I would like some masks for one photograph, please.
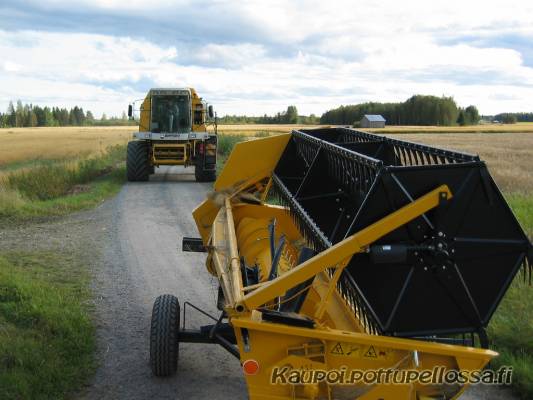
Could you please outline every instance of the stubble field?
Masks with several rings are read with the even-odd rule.
[[[529,193],[533,192],[533,124],[525,124],[490,126],[491,129],[507,129],[503,132],[481,133],[470,133],[462,131],[464,127],[452,127],[455,131],[451,133],[439,133],[440,127],[396,127],[373,131],[378,134],[385,133],[389,135],[397,135],[402,139],[477,154],[486,161],[499,186],[506,192],[514,192]],[[108,147],[127,143],[136,127],[100,127],[22,128],[0,129],[0,178],[13,171],[52,161],[74,160],[88,157],[105,152]],[[287,125],[219,125],[220,135],[236,135],[246,137],[259,137],[287,133],[293,129],[304,128],[313,128],[317,126]],[[431,133],[416,133],[417,130],[430,129]],[[532,132],[521,132],[530,128]]]

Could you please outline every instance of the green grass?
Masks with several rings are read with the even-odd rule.
[[[108,198],[118,193],[125,179],[125,167],[120,167],[109,174],[98,178],[88,184],[86,190],[80,193],[60,197],[48,200],[29,200],[22,197],[16,192],[11,192],[3,193],[0,188],[0,225],[8,223],[26,221],[37,218],[64,215],[73,212],[93,207],[99,204]]]
[[[29,160],[25,160],[13,162],[0,166],[0,172],[10,172],[25,168],[34,168],[39,166],[48,165],[52,165],[63,161],[70,160],[66,159],[61,160],[57,159],[31,159]]]
[[[33,168],[13,172],[8,175],[6,181],[6,188],[17,191],[26,198],[32,200],[50,200],[67,194],[70,189],[79,184],[85,184],[98,177],[110,172],[116,164],[124,159],[125,147],[117,145],[109,148],[104,154],[96,157],[92,157],[80,160],[74,163],[70,162],[61,162],[39,165]]]
[[[124,164],[125,146],[114,146],[102,155],[70,162],[63,161],[52,163],[40,164],[33,168],[27,168],[9,173],[5,179],[4,184],[0,184],[0,222],[12,222],[28,220],[38,217],[44,217],[61,215],[95,206],[107,198],[117,193],[125,180],[125,169]]]
[[[218,154],[226,159],[229,155],[236,144],[243,141],[247,139],[244,135],[237,135],[219,134],[218,137]]]
[[[95,367],[93,356],[95,347],[94,328],[90,320],[87,302],[90,298],[88,287],[89,277],[71,256],[64,256],[49,252],[38,252],[34,253],[9,253],[0,257],[0,399],[62,399],[78,388],[90,377]]]
[[[533,288],[529,287],[529,282],[524,282],[521,276],[517,276],[511,287],[508,291],[491,321],[488,331],[492,342],[492,348],[499,352],[500,356],[492,360],[492,366],[496,369],[504,365],[509,365],[513,367],[513,390],[524,399],[533,399],[533,320],[532,316],[533,304]]]
[[[244,135],[235,135],[219,134],[218,137],[217,151],[218,155],[217,168],[217,175],[221,172],[234,146],[238,143],[247,140],[247,137]]]
[[[518,220],[520,221],[521,225],[531,239],[533,236],[533,194],[516,193],[514,194],[510,194],[505,196]]]
[[[267,131],[259,131],[254,134],[254,137],[258,138],[269,137],[270,135],[271,134]]]
[[[503,365],[513,365],[513,390],[524,399],[533,399],[533,288],[529,284],[529,276],[525,277],[522,271],[515,279],[505,296],[492,319],[488,329],[489,336],[492,342],[492,347],[501,355],[492,361],[492,366],[497,368]],[[533,233],[533,195],[519,194],[511,194],[506,197],[522,226],[531,239]]]

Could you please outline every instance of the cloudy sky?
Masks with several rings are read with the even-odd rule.
[[[0,0],[0,110],[4,112],[10,99],[44,105],[72,106],[78,104],[99,114],[118,115],[127,108],[128,102],[142,97],[150,87],[194,86],[204,98],[216,105],[219,115],[274,113],[294,103],[301,114],[320,113],[339,105],[368,101],[402,101],[413,94],[452,95],[460,105],[475,104],[485,114],[507,111],[533,111],[533,2],[528,0],[483,1],[427,0],[326,1],[322,0],[194,1],[150,0]]]

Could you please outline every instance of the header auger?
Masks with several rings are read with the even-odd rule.
[[[180,308],[175,296],[165,295],[157,299],[152,318],[151,363],[156,376],[175,373],[178,342],[217,343],[241,360],[246,377],[250,399],[456,399],[467,386],[461,383],[383,383],[312,381],[284,381],[282,371],[342,371],[423,371],[437,368],[464,373],[482,369],[497,353],[487,349],[486,325],[521,266],[530,267],[531,245],[480,158],[344,128],[298,131],[236,145],[214,187],[215,192],[193,212],[201,238],[183,238],[184,251],[207,251],[207,270],[220,280],[219,305],[222,314],[212,324],[195,331],[179,325]]]

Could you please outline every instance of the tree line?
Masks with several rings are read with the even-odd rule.
[[[292,105],[288,106],[286,110],[272,115],[255,116],[237,115],[228,115],[218,118],[219,124],[318,124],[357,125],[365,114],[380,114],[386,119],[388,125],[435,125],[439,126],[462,125],[474,125],[479,122],[480,116],[476,107],[472,105],[465,108],[458,107],[452,97],[443,97],[415,95],[404,102],[392,103],[370,102],[352,105],[344,105],[325,112],[321,117],[312,114],[308,116],[299,115],[296,106]],[[6,112],[0,114],[0,127],[78,126],[93,125],[97,126],[116,125],[132,125],[137,123],[128,119],[124,111],[120,117],[107,118],[105,112],[100,119],[96,119],[91,111],[75,106],[71,109],[55,107],[41,106],[30,104],[24,104],[19,100],[14,104],[10,102]],[[491,117],[482,117],[506,123],[525,122],[533,122],[533,113],[523,113],[501,113]]]
[[[323,114],[320,119],[320,123],[325,124],[338,124],[347,125],[358,124],[365,114],[378,114],[383,116],[389,125],[434,125],[447,126],[459,124],[460,125],[473,125],[479,122],[480,116],[476,107],[472,105],[465,108],[458,107],[455,101],[452,97],[442,97],[419,95],[415,95],[403,102],[391,103],[369,102],[359,104],[342,106],[328,111]]]
[[[493,119],[494,120],[504,123],[508,123],[525,122],[533,122],[533,112],[528,113],[522,112],[518,112],[520,113],[501,113],[494,116]]]
[[[279,112],[274,115],[270,116],[266,114],[262,116],[231,115],[228,115],[218,118],[218,123],[223,124],[317,124],[320,122],[320,118],[313,114],[307,116],[299,115],[295,105],[288,106],[286,111]]]
[[[124,111],[120,118],[116,117],[107,118],[105,112],[100,119],[96,119],[91,111],[84,111],[82,107],[75,106],[71,109],[55,107],[41,106],[30,104],[23,104],[19,99],[15,105],[11,101],[6,112],[0,114],[0,127],[32,127],[75,126],[98,125],[119,125],[130,124]]]

